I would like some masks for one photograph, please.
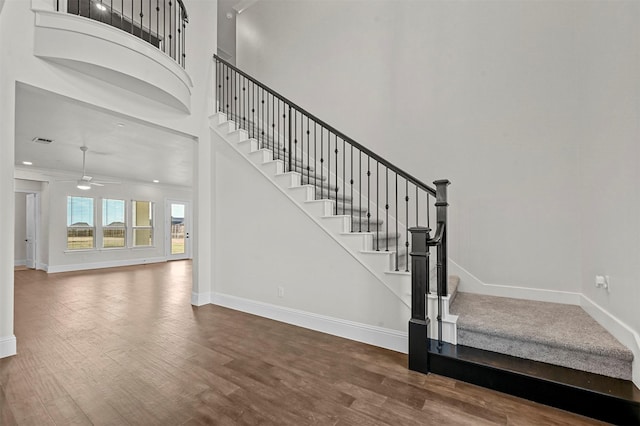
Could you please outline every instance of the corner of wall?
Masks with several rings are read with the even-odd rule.
[[[625,346],[633,352],[634,356],[632,367],[632,380],[636,387],[640,388],[640,335],[636,331],[587,297],[583,293],[580,298],[580,306],[603,327]]]
[[[11,356],[16,355],[17,351],[17,343],[15,335],[4,337],[0,337],[0,358],[8,357]]]

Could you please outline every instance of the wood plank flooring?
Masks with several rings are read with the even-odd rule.
[[[215,306],[192,307],[190,303],[191,283],[190,261],[49,275],[39,271],[15,271],[15,328],[19,355],[0,360],[0,425],[201,425],[205,424],[342,425],[507,425],[593,425],[599,422],[528,401],[439,376],[407,371],[405,355]]]

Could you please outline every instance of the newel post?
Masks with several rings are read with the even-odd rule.
[[[447,209],[449,205],[447,199],[447,188],[450,183],[451,182],[445,179],[443,180],[437,180],[433,182],[436,187],[436,200],[435,204],[436,208],[436,217],[437,225],[443,227],[443,231],[441,243],[438,248],[438,271],[437,284],[441,295],[446,296],[448,295],[448,262],[447,239],[448,228],[447,219]]]
[[[428,338],[429,322],[426,299],[427,299],[428,283],[428,259],[429,253],[427,245],[430,229],[425,227],[415,227],[410,229],[412,241],[411,244],[412,249],[411,254],[411,277],[412,289],[411,318],[409,322],[409,369],[425,373],[429,372],[428,353]]]

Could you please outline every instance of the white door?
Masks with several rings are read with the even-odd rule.
[[[26,264],[27,268],[36,269],[36,198],[36,194],[30,193],[26,195],[26,247]]]
[[[167,229],[166,233],[167,237],[167,257],[171,260],[186,259],[191,258],[191,220],[190,203],[185,201],[167,200]]]

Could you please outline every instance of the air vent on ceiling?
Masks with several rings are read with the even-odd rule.
[[[38,143],[45,144],[49,144],[53,142],[53,140],[52,139],[48,139],[39,137],[35,137],[32,141]]]

